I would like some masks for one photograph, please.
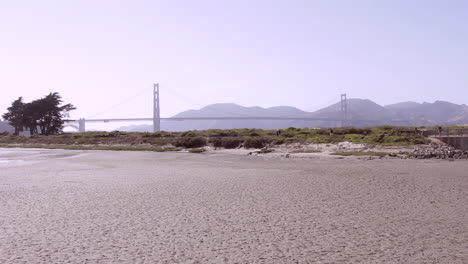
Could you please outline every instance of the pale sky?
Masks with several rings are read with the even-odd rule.
[[[75,105],[79,108],[71,114],[73,118],[151,117],[152,113],[152,83],[159,82],[161,86],[162,117],[167,117],[184,110],[198,108],[217,102],[232,102],[247,106],[262,106],[291,105],[307,111],[316,110],[338,101],[341,93],[347,93],[350,98],[368,98],[382,105],[410,100],[418,102],[440,100],[468,104],[468,1],[460,0],[281,0],[170,0],[164,1],[68,0],[0,0],[0,113],[4,113],[13,100],[20,96],[29,101],[53,92],[59,92],[67,102]]]

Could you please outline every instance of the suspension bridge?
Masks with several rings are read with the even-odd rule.
[[[111,118],[87,119],[83,118],[77,119],[69,119],[65,121],[67,127],[71,127],[74,128],[80,132],[86,132],[86,123],[99,123],[122,122],[137,122],[148,121],[153,122],[153,132],[157,132],[161,130],[161,121],[181,121],[196,120],[200,121],[205,120],[278,120],[303,121],[331,121],[340,122],[342,127],[350,124],[348,119],[347,100],[346,94],[341,94],[341,116],[338,118],[328,118],[306,117],[290,117],[260,116],[250,116],[216,117],[173,117],[169,118],[160,116],[160,100],[159,83],[153,85],[153,117],[141,118]],[[371,120],[358,120],[361,121],[373,121]]]

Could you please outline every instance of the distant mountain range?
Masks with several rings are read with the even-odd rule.
[[[11,126],[6,122],[0,121],[0,132],[14,132],[14,128]]]
[[[222,103],[209,105],[198,110],[190,110],[179,113],[173,117],[295,117],[299,118],[306,117],[324,119],[335,119],[335,121],[270,120],[222,120],[162,121],[161,126],[162,130],[169,131],[203,130],[216,128],[220,129],[247,128],[277,129],[291,127],[336,127],[341,125],[341,103],[334,104],[314,112],[307,112],[291,106],[279,106],[267,108],[257,107],[245,107],[231,103]],[[347,104],[349,125],[360,127],[367,126],[390,125],[414,126],[457,125],[468,124],[468,106],[455,104],[443,101],[437,101],[430,103],[404,102],[390,105],[382,106],[370,100],[364,99],[348,99]],[[134,125],[118,128],[123,131],[152,131],[152,125]],[[12,127],[5,122],[0,122],[0,131],[13,131]]]
[[[173,117],[297,117],[323,118],[335,119],[335,121],[319,121],[283,120],[218,120],[186,121],[165,121],[160,124],[163,131],[178,131],[211,129],[252,128],[275,129],[291,127],[336,127],[341,125],[340,119],[342,115],[340,102],[314,112],[306,112],[292,106],[280,106],[268,108],[256,107],[245,107],[231,103],[209,105],[198,110],[190,110],[179,113]],[[361,127],[366,126],[391,125],[414,126],[457,125],[468,124],[468,106],[455,104],[443,101],[437,101],[430,103],[405,102],[384,106],[367,99],[348,99],[347,104],[349,125]],[[121,127],[120,130],[131,131],[151,131],[153,126],[147,125]]]

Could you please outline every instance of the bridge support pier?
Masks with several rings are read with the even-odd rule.
[[[347,95],[345,94],[341,94],[341,112],[342,118],[341,123],[341,127],[345,127],[349,125],[348,122],[348,117],[347,100]]]
[[[85,120],[84,118],[80,118],[78,121],[79,127],[79,132],[82,133],[86,132],[85,124]]]
[[[157,83],[158,84],[154,84],[153,89],[154,87],[153,96],[153,132],[157,132],[161,130],[160,127],[160,111],[159,84]]]

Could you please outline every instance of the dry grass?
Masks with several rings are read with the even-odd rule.
[[[373,156],[384,157],[390,154],[386,152],[334,152],[336,153],[331,153],[331,155],[346,156]]]

